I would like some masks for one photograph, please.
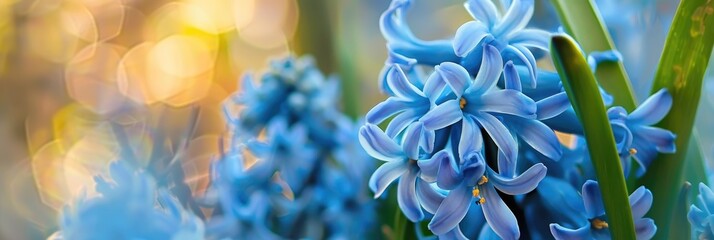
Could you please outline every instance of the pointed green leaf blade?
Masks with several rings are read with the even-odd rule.
[[[596,173],[603,199],[613,239],[635,239],[634,226],[630,208],[627,189],[624,177],[611,128],[601,96],[598,90],[598,86],[585,58],[574,41],[565,35],[557,35],[552,38],[551,47],[551,53],[557,69],[569,98],[583,126],[590,154]]]
[[[615,49],[614,44],[603,22],[602,18],[591,0],[551,0],[556,9],[565,29],[580,45],[587,54],[597,51],[606,51]],[[596,78],[601,86],[614,97],[614,105],[623,107],[629,111],[635,110],[636,102],[632,90],[629,79],[622,62],[607,62],[599,64],[595,74]]]
[[[662,154],[655,159],[645,175],[639,182],[651,190],[655,199],[652,209],[649,214],[660,228],[655,238],[665,239],[676,222],[672,222],[672,216],[676,208],[678,192],[684,181],[683,176],[683,171],[690,142],[690,137],[701,93],[702,83],[714,42],[714,0],[682,0],[675,15],[658,68],[652,90],[656,91],[662,88],[667,88],[673,97],[673,107],[668,114],[657,126],[671,131],[677,135],[676,146],[678,151],[674,154]]]

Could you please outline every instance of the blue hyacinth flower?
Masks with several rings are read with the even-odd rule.
[[[111,181],[100,176],[95,177],[96,189],[100,196],[87,199],[81,198],[72,206],[65,208],[62,213],[60,226],[61,230],[58,234],[61,239],[200,239],[204,239],[204,226],[202,220],[184,209],[178,201],[166,191],[162,189],[157,189],[155,181],[147,173],[133,170],[129,164],[121,160],[111,163],[110,168]]]
[[[536,84],[536,59],[530,48],[539,49],[543,51],[549,51],[550,33],[544,30],[525,28],[533,15],[534,5],[534,0],[515,0],[510,3],[506,12],[502,15],[491,0],[469,0],[464,4],[467,10],[475,20],[464,24],[457,31],[453,41],[454,50],[457,56],[465,58],[461,63],[469,69],[477,67],[479,62],[492,60],[487,58],[480,59],[480,44],[486,44],[496,47],[503,56],[502,63],[511,60],[528,68],[530,86],[534,88]]]
[[[433,108],[425,115],[421,119],[426,130],[432,131],[444,128],[460,121],[462,126],[461,140],[458,147],[459,157],[465,158],[465,154],[479,150],[483,145],[481,134],[479,127],[483,128],[498,147],[506,156],[507,161],[515,161],[517,153],[517,144],[507,127],[508,123],[503,122],[496,116],[509,115],[522,118],[535,119],[537,107],[534,101],[518,91],[510,89],[500,89],[495,86],[501,75],[503,67],[501,56],[495,47],[488,45],[484,45],[483,57],[488,60],[482,62],[481,69],[473,81],[465,68],[453,63],[443,63],[435,68],[435,73],[440,74],[453,92],[456,98],[444,102]],[[465,141],[465,139],[476,139],[477,142]]]
[[[507,176],[500,174],[488,167],[480,153],[475,152],[469,153],[471,157],[460,166],[454,166],[455,158],[447,150],[436,153],[431,159],[424,161],[419,161],[418,165],[422,168],[422,179],[436,179],[437,183],[442,182],[454,182],[456,186],[451,189],[435,210],[434,216],[429,224],[429,228],[434,234],[441,235],[447,234],[452,235],[461,235],[458,225],[465,217],[473,202],[478,202],[482,209],[485,218],[489,226],[495,231],[497,235],[505,239],[516,239],[521,235],[515,216],[501,198],[496,190],[509,195],[519,195],[528,193],[537,187],[540,180],[546,176],[547,168],[540,163],[534,165],[518,176]],[[507,172],[503,169],[503,165],[514,164],[504,160],[501,154],[498,159],[499,172]],[[434,206],[428,207],[424,204],[427,210],[434,209]]]
[[[425,88],[426,92],[422,90],[423,86],[417,85],[413,83],[420,80],[410,81],[405,73],[399,65],[394,65],[388,72],[386,76],[386,81],[388,88],[394,95],[373,107],[366,115],[367,122],[373,124],[379,124],[391,117],[393,117],[386,130],[387,135],[393,138],[398,134],[403,132],[409,125],[419,119],[427,113],[433,105],[440,92],[438,87],[433,87]],[[436,79],[428,79],[432,83],[440,81]]]
[[[649,98],[630,114],[622,107],[613,107],[608,110],[608,115],[616,141],[616,145],[623,162],[623,169],[626,174],[630,173],[631,164],[628,157],[632,156],[640,167],[636,169],[636,175],[640,176],[644,174],[647,168],[656,157],[658,153],[672,153],[676,151],[676,146],[674,141],[676,137],[672,132],[665,129],[650,126],[663,119],[669,111],[672,105],[672,98],[666,89],[662,89]]]
[[[583,201],[571,202],[567,205],[561,205],[560,209],[565,210],[572,210],[566,214],[571,214],[570,218],[576,217],[580,217],[567,225],[562,225],[559,223],[551,223],[550,230],[555,239],[611,239],[603,202],[600,189],[596,181],[589,180],[583,185],[581,195]],[[629,197],[630,206],[632,210],[632,213],[637,239],[651,239],[655,234],[657,229],[653,220],[649,218],[643,218],[651,207],[653,198],[651,192],[642,186],[634,191]],[[584,219],[585,225],[578,225],[572,223],[583,222]],[[566,208],[562,206],[570,206],[570,208]],[[585,211],[577,211],[582,208]]]
[[[695,239],[710,239],[714,238],[714,222],[711,221],[714,219],[714,191],[703,183],[699,183],[699,194],[697,198],[696,203],[691,205],[688,214],[688,220],[690,223],[694,234],[691,238]]]
[[[419,144],[418,138],[411,134],[405,134],[404,141],[401,146],[375,125],[371,124],[367,124],[359,129],[359,140],[362,146],[370,156],[386,162],[380,166],[372,175],[369,181],[369,186],[375,194],[375,198],[381,196],[388,186],[399,178],[399,183],[397,191],[397,196],[398,204],[407,218],[413,222],[418,222],[424,218],[424,214],[417,198],[416,185],[419,180],[420,170],[418,165],[419,157],[412,149],[417,149]],[[410,128],[419,128],[421,124],[412,124]]]

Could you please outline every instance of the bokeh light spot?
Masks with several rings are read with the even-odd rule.
[[[150,93],[148,79],[149,81],[149,64],[148,60],[150,51],[154,48],[154,43],[146,42],[138,45],[129,50],[120,61],[117,71],[117,83],[120,92],[137,103],[144,104],[154,104],[157,100]]]
[[[232,0],[183,0],[184,4],[182,10],[182,14],[186,22],[195,27],[203,31],[214,34],[217,34],[229,31],[235,28],[235,24],[233,14],[234,5],[236,1]]]
[[[117,67],[124,51],[123,47],[111,44],[101,43],[88,46],[80,51],[68,64],[66,68],[65,75],[67,90],[70,96],[82,105],[99,114],[107,114],[116,110],[122,106],[125,100],[124,96],[119,92],[116,80]]]

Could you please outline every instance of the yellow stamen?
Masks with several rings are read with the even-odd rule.
[[[595,229],[600,230],[604,228],[608,228],[609,226],[607,222],[601,220],[596,218],[597,219],[593,219],[591,222],[592,225]]]
[[[629,151],[630,155],[634,155],[637,154],[637,150],[634,148],[630,148]]]
[[[485,204],[486,200],[485,198],[480,198],[479,200],[479,204]]]
[[[480,193],[480,190],[478,188],[474,188],[472,191],[473,198],[474,197],[478,197]]]
[[[478,183],[478,185],[482,185],[488,182],[488,178],[486,176],[482,176]]]
[[[467,101],[463,98],[461,98],[459,102],[460,109],[463,109],[467,103]]]

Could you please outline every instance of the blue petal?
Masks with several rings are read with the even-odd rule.
[[[398,42],[402,41],[411,42],[416,41],[416,39],[409,29],[404,18],[403,10],[409,7],[412,2],[409,0],[396,0],[392,1],[388,9],[384,12],[380,18],[380,29],[387,42]]]
[[[645,126],[638,126],[631,129],[636,141],[641,141],[644,143],[654,145],[659,152],[668,153],[674,153],[676,150],[676,146],[675,142],[676,136],[671,132],[667,130],[660,128]]]
[[[399,134],[403,131],[412,123],[418,120],[423,113],[411,109],[405,111],[398,115],[393,118],[392,119],[386,129],[386,134],[391,138],[393,138]]]
[[[537,79],[536,76],[537,71],[536,68],[535,59],[531,52],[526,48],[518,46],[508,45],[503,50],[502,55],[503,53],[504,58],[508,59],[512,59],[520,61],[528,70],[530,76],[527,80]],[[530,81],[530,88],[535,88],[537,85],[537,81]]]
[[[370,178],[369,182],[369,186],[371,190],[375,193],[374,197],[377,198],[382,195],[382,194],[391,183],[398,178],[407,171],[407,165],[406,161],[391,161],[383,164],[374,172]]]
[[[368,123],[377,124],[381,123],[388,118],[408,108],[408,102],[394,97],[391,97],[378,104],[369,111],[366,115],[366,119]]]
[[[519,45],[527,47],[531,47],[540,49],[544,51],[549,51],[549,46],[551,35],[549,32],[538,29],[525,29],[512,34],[509,38],[509,44]]]
[[[403,137],[402,144],[403,151],[404,151],[409,159],[415,160],[419,159],[419,144],[422,130],[423,126],[420,122],[415,122],[408,127]]]
[[[547,97],[536,102],[537,108],[537,119],[542,120],[548,119],[559,115],[564,112],[571,107],[568,96],[566,92],[560,92],[560,93]]]
[[[380,129],[375,125],[371,124],[367,124],[360,128],[359,135],[359,139],[360,143],[368,154],[373,157],[385,161],[396,160],[400,160],[404,158],[404,153],[399,145],[390,138]]]
[[[495,47],[487,44],[482,48],[484,48],[482,62],[474,81],[468,89],[467,92],[470,92],[476,95],[480,95],[485,92],[489,90],[495,86],[499,79],[503,69],[503,60],[498,49]]]
[[[484,174],[487,168],[486,163],[481,153],[477,153],[470,157],[467,162],[462,165],[462,172],[464,181],[466,186],[476,186],[478,182]]]
[[[547,172],[547,168],[541,163],[537,163],[521,174],[521,175],[514,178],[506,178],[490,170],[490,182],[499,190],[504,193],[511,195],[519,195],[528,193],[535,189],[543,178],[545,177]]]
[[[703,211],[696,206],[695,205],[691,205],[687,217],[693,228],[701,231],[704,227],[707,220],[708,215]]]
[[[458,224],[455,228],[448,232],[442,235],[438,235],[438,239],[447,239],[464,240],[468,240],[468,239],[463,233],[461,230],[459,225]]]
[[[584,207],[581,195],[578,192],[570,183],[558,178],[550,177],[545,177],[541,182],[536,190],[543,204],[548,211],[553,211],[561,214],[569,222],[573,224],[584,224],[589,221],[585,215]]]
[[[472,198],[471,188],[463,185],[450,191],[447,196],[439,207],[429,224],[428,227],[434,234],[441,235],[446,233],[456,227],[466,214],[470,206],[470,201]]]
[[[478,45],[486,36],[490,35],[488,28],[481,23],[476,21],[471,21],[464,24],[458,28],[454,37],[453,44],[454,51],[456,55],[460,57],[464,57],[474,50]]]
[[[587,180],[585,184],[583,185],[582,189],[582,193],[583,201],[588,218],[593,218],[598,217],[604,214],[605,212],[601,194],[600,189],[597,182],[592,180]]]
[[[419,145],[426,153],[432,153],[434,149],[434,147],[436,135],[435,131],[429,131],[423,128],[423,124],[421,127],[421,133]]]
[[[427,182],[423,181],[417,180],[417,186],[416,184],[417,191],[417,195],[422,206],[427,212],[434,214],[438,209],[445,197],[438,192],[431,186]]]
[[[411,0],[396,0],[391,3],[389,8],[380,16],[380,29],[388,44],[388,48],[400,55],[417,60],[420,64],[435,65],[448,61],[459,61],[458,57],[453,52],[452,42],[448,40],[424,41],[416,38],[411,31],[405,19],[406,15],[404,11],[411,4]]]
[[[504,69],[504,76],[505,84],[504,84],[506,89],[510,89],[518,91],[522,91],[521,81],[517,71],[512,61],[508,61],[505,66]]]
[[[432,72],[434,73],[430,74],[426,81],[423,92],[430,99],[430,103],[434,104],[442,95],[446,86],[446,82],[442,79],[441,75],[436,72]]]
[[[430,182],[435,182],[439,171],[439,167],[441,166],[441,162],[445,159],[452,158],[449,151],[444,149],[432,155],[430,159],[424,160],[418,160],[417,163],[421,170],[421,176],[425,181]]]
[[[451,62],[447,62],[439,65],[435,67],[435,72],[439,74],[442,78],[451,88],[456,95],[457,98],[461,98],[462,95],[471,82],[471,78],[468,72],[461,66]]]
[[[416,185],[417,175],[419,170],[416,165],[411,165],[407,171],[402,177],[399,182],[398,189],[398,193],[397,198],[399,207],[403,212],[407,218],[413,222],[417,222],[423,219],[424,215],[421,209],[420,204],[417,198],[416,193]]]
[[[592,52],[588,55],[587,60],[587,61],[590,66],[592,72],[595,72],[599,63],[604,62],[615,62],[622,61],[622,57],[620,53],[618,51],[614,50],[608,50],[610,51],[596,52]]]
[[[484,216],[491,227],[502,239],[518,239],[520,235],[517,219],[507,205],[502,200],[491,184],[485,184],[486,188],[482,188],[482,194],[486,201],[482,206]]]
[[[671,107],[672,103],[672,97],[666,89],[663,89],[651,96],[629,115],[628,120],[633,123],[638,124],[647,125],[651,125],[655,124],[665,117]]]
[[[483,140],[480,128],[479,127],[472,116],[465,116],[462,121],[462,125],[460,138],[458,147],[459,159],[467,159],[467,155],[474,152],[480,152],[483,147]]]
[[[646,218],[644,219],[640,219],[635,221],[635,228],[636,238],[644,240],[645,239],[652,239],[654,236],[657,230],[657,228],[653,219]]]
[[[453,124],[457,122],[463,118],[463,114],[459,105],[459,100],[449,100],[437,106],[432,109],[421,118],[421,120],[424,124],[425,129],[430,131],[437,130],[444,128]]]
[[[526,26],[530,20],[533,14],[534,7],[533,0],[514,0],[510,6],[508,10],[501,20],[501,22],[495,26],[494,31],[494,36],[507,36],[512,33],[522,30]]]
[[[550,229],[551,233],[556,240],[562,240],[583,239],[581,240],[590,239],[594,238],[591,236],[590,223],[585,226],[574,230],[563,227],[558,224],[552,223],[554,224],[550,224]]]
[[[703,183],[700,183],[699,186],[700,197],[704,202],[705,203],[704,207],[706,207],[705,211],[706,210],[710,212],[714,211],[714,192],[707,186]]]
[[[555,160],[559,160],[562,155],[561,145],[556,136],[553,130],[548,127],[544,124],[537,120],[527,119],[520,119],[511,121],[512,128],[521,139],[540,153],[549,158]]]
[[[553,130],[571,134],[575,134],[582,135],[583,133],[583,129],[581,124],[575,112],[572,107],[562,113],[552,118],[544,119],[541,121],[548,126],[552,128]]]
[[[498,159],[497,157],[499,175],[506,177],[514,177],[516,174],[517,162],[512,162],[508,160],[503,152],[499,150],[498,153]]]
[[[442,158],[439,169],[437,179],[437,186],[445,190],[451,190],[457,187],[460,183],[461,178],[459,170],[455,158],[451,157],[446,158]]]
[[[496,7],[491,0],[468,0],[464,5],[469,14],[476,20],[484,23],[490,29],[497,23],[498,23],[501,17]]]
[[[421,91],[411,83],[409,81],[406,75],[401,68],[396,64],[390,71],[387,76],[387,81],[388,85],[395,95],[400,98],[413,100],[425,97]]]
[[[484,224],[483,227],[482,227],[478,237],[479,240],[501,240],[501,239],[493,230],[488,224]]]
[[[524,61],[524,63],[527,67],[530,66],[531,77],[537,79],[537,63],[535,57],[531,51],[527,48],[521,45],[514,45],[514,47],[520,51],[526,58],[527,62],[527,65]],[[535,89],[537,85],[537,81],[531,81],[530,83],[530,87]]]
[[[517,153],[517,144],[515,140],[507,128],[497,119],[493,116],[489,114],[481,113],[476,114],[476,118],[480,124],[485,129],[489,136],[493,139],[499,150],[503,151],[505,155],[507,160],[511,162],[515,162]]]
[[[507,89],[503,90],[491,91],[481,96],[480,100],[475,103],[467,103],[466,108],[468,112],[479,111],[489,112],[513,115],[528,118],[535,118],[537,109],[537,106],[534,101],[522,93],[518,91]]]
[[[638,187],[629,197],[630,207],[631,205],[633,219],[639,219],[643,217],[649,210],[652,205],[653,197],[652,193],[647,189],[643,186]]]

